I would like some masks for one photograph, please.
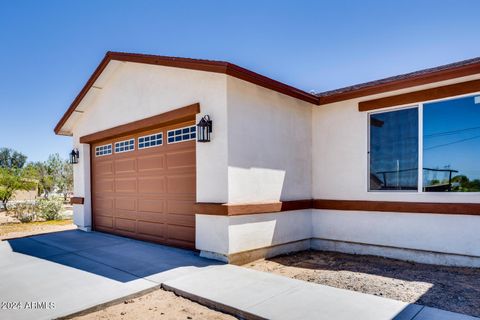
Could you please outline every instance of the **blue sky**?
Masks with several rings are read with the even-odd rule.
[[[71,147],[70,138],[54,136],[53,128],[104,55],[107,50],[226,60],[303,89],[321,91],[474,57],[480,56],[480,42],[477,37],[480,30],[480,0],[393,1],[207,1],[149,1],[145,0],[125,1],[47,1],[0,0],[0,146],[12,147],[26,154],[31,161],[44,160],[54,151],[66,156]]]

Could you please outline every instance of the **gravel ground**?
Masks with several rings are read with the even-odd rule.
[[[389,298],[406,302],[419,304],[480,317],[480,268],[469,268],[449,267],[414,263],[380,257],[316,251],[305,251],[299,253],[281,256],[266,260],[259,260],[243,266],[262,271],[270,272],[297,279]]]
[[[166,320],[181,319],[192,319],[231,320],[236,319],[235,317],[213,310],[191,301],[175,295],[174,293],[160,289],[134,299],[127,300],[122,303],[108,307],[104,309],[78,317],[72,318],[78,320],[121,319],[143,320],[158,319]]]

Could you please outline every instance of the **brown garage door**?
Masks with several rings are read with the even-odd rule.
[[[189,122],[168,127],[147,131],[97,143],[92,145],[92,203],[94,226],[96,230],[175,246],[195,248],[195,218],[193,208],[196,196],[195,123]]]

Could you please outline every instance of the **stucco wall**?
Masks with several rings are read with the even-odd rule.
[[[207,72],[127,62],[121,63],[102,85],[102,89],[96,89],[95,97],[90,99],[82,116],[74,125],[73,129],[74,145],[80,149],[80,163],[76,165],[74,174],[75,184],[75,195],[85,197],[85,206],[75,206],[75,220],[85,224],[89,223],[90,190],[89,181],[90,172],[88,147],[79,143],[79,137],[127,123],[156,115],[195,103],[200,102],[201,113],[197,117],[197,121],[201,115],[209,114],[214,122],[214,132],[211,143],[197,144],[197,200],[201,202],[228,202],[227,167],[227,140],[226,75]]]
[[[465,215],[449,215],[406,213],[326,210],[311,209],[274,213],[256,214],[230,217],[209,215],[196,215],[196,246],[208,257],[226,261],[236,254],[302,241],[311,241],[307,246],[300,246],[290,251],[304,250],[308,248],[385,256],[389,257],[426,263],[466,266],[480,266],[480,233],[480,217]]]
[[[435,252],[475,256],[480,258],[480,232],[480,216],[460,215],[375,212],[327,210],[316,210],[312,210],[312,238],[344,241],[365,244],[430,251]]]
[[[480,77],[480,75],[476,75],[402,90],[314,107],[312,119],[313,126],[312,131],[313,183],[312,192],[315,199],[366,200],[389,201],[434,202],[480,203],[480,198],[479,194],[457,193],[448,193],[389,192],[368,192],[367,188],[368,170],[368,157],[367,153],[368,133],[368,112],[358,112],[358,102],[387,96],[476,79]]]
[[[310,239],[312,234],[311,223],[311,209],[306,210],[298,210],[286,212],[236,216],[230,216],[196,215],[196,226],[197,230],[196,239],[196,245],[197,249],[226,255],[293,242],[301,240]]]
[[[312,105],[304,102],[233,77],[227,78],[228,134],[228,203],[264,202],[284,200],[294,200],[311,198],[311,124]]]

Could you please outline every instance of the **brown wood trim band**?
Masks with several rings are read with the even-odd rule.
[[[313,202],[313,208],[318,209],[343,210],[368,211],[393,212],[412,213],[450,214],[475,215],[480,215],[480,203],[438,203],[416,202],[402,202],[380,201],[367,201],[345,200],[335,200],[315,199]]]
[[[385,201],[341,200],[316,199],[312,200],[301,200],[265,203],[239,204],[203,203],[195,203],[195,211],[197,214],[230,216],[255,214],[279,212],[306,209],[319,209],[355,211],[397,212],[402,213],[414,213],[447,214],[480,215],[480,203],[441,203],[419,202],[399,202]]]
[[[238,204],[205,203],[195,203],[195,213],[200,214],[215,215],[230,216],[254,214],[279,212],[295,210],[308,209],[312,208],[312,200],[309,199],[305,200],[299,200],[278,202],[266,203]]]
[[[470,81],[423,90],[397,95],[371,100],[359,102],[359,111],[366,111],[401,105],[411,104],[426,101],[445,98],[465,94],[476,92],[480,91],[480,80]]]
[[[84,203],[84,197],[71,197],[70,200],[70,204],[79,204],[83,205]]]
[[[159,126],[165,126],[191,120],[195,120],[195,115],[200,112],[200,103],[196,103],[191,105],[160,114],[155,116],[129,123],[91,134],[80,137],[80,143],[90,144],[96,142],[98,142],[102,140],[115,138],[127,134],[135,133],[146,130],[153,129]]]

